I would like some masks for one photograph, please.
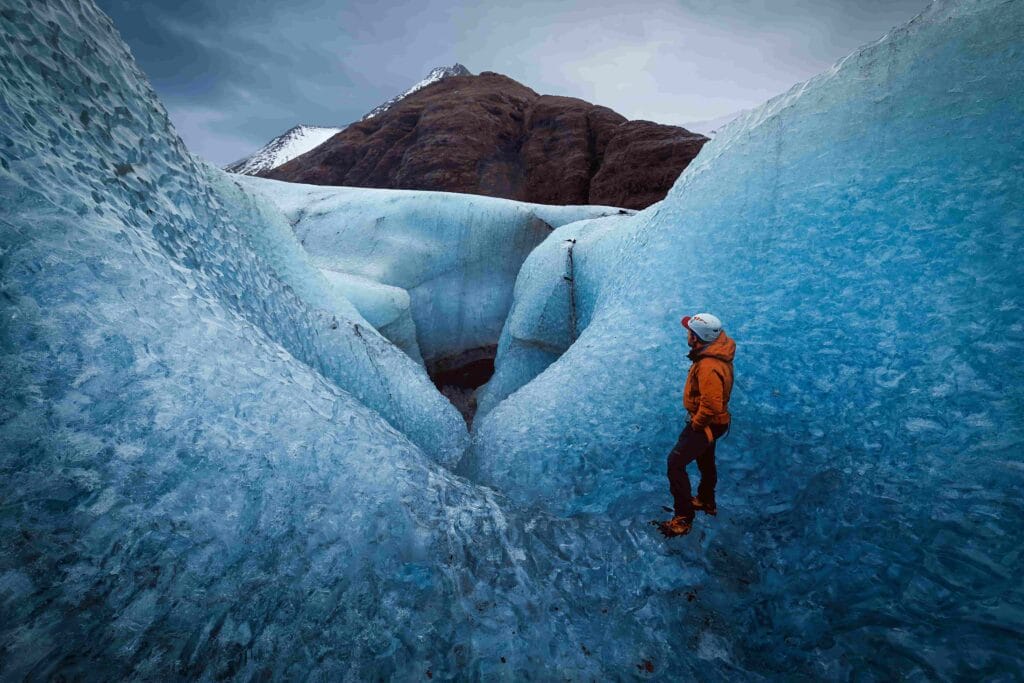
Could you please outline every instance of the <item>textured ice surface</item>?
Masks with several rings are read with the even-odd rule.
[[[502,331],[498,349],[500,362],[493,377],[478,393],[478,415],[484,414],[510,394],[534,378],[565,352],[589,324],[601,285],[609,276],[610,259],[592,257],[606,243],[616,244],[615,235],[629,226],[632,220],[629,216],[611,216],[571,223],[558,229],[527,258],[516,281],[514,303]]]
[[[334,289],[347,301],[351,303],[380,333],[418,362],[423,363],[416,337],[416,331],[411,312],[410,298],[408,292],[400,288],[382,284],[361,276],[324,269],[321,272]]]
[[[4,381],[0,418],[0,678],[319,680],[483,676],[604,678],[631,671],[648,657],[679,674],[694,672],[690,662],[669,663],[679,617],[661,609],[649,615],[649,593],[691,585],[701,573],[680,568],[649,535],[606,521],[558,520],[542,513],[514,515],[493,492],[458,479],[437,463],[460,451],[464,424],[415,363],[372,331],[333,286],[309,262],[276,209],[242,191],[230,176],[192,161],[107,18],[88,2],[6,2],[0,13],[0,285],[0,369]],[[580,545],[581,530],[597,525],[612,545]],[[632,568],[609,576],[607,561],[633,558]],[[652,625],[673,637],[650,635]]]
[[[472,470],[514,498],[451,475],[438,461],[460,440],[461,421],[406,356],[361,324],[339,289],[318,275],[289,237],[286,221],[223,174],[192,162],[108,21],[90,3],[5,1],[0,17],[0,376],[0,678],[318,680],[461,678],[616,680],[633,676],[709,680],[772,678],[1009,678],[1019,672],[1024,613],[1019,573],[1022,522],[1021,223],[1022,3],[946,4],[728,129],[705,149],[663,203],[599,236],[601,222],[553,236],[525,280],[519,341],[548,340],[559,350],[556,324],[529,329],[531,301],[543,298],[543,273],[564,277],[557,240],[579,235],[578,287],[579,337],[546,371],[535,365],[508,385],[520,387],[482,419]],[[663,454],[679,425],[683,360],[678,314],[704,308],[720,313],[739,342],[734,431],[722,444],[720,516],[668,544],[644,524],[667,502]]]
[[[428,362],[496,343],[511,304],[513,283],[525,258],[554,228],[580,219],[619,214],[620,208],[593,206],[547,206],[465,194],[302,185],[258,178],[244,178],[245,185],[268,198],[286,214],[300,240],[317,265],[323,269],[354,275],[408,291],[420,352]],[[367,320],[390,315],[372,310],[373,301],[360,299],[356,304]],[[380,331],[405,349],[398,339]]]
[[[664,457],[683,423],[681,391],[687,364],[679,317],[703,309],[719,315],[738,344],[733,431],[720,446],[720,506],[729,516],[716,522],[723,571],[752,582],[747,616],[731,615],[749,627],[743,644],[731,641],[729,653],[758,651],[764,667],[807,666],[826,676],[845,678],[852,668],[943,676],[975,670],[1021,670],[1017,643],[1024,634],[1024,594],[1020,582],[1024,425],[1024,243],[1024,49],[1024,2],[967,2],[936,4],[920,18],[849,57],[829,71],[739,118],[705,147],[663,202],[599,236],[565,226],[530,256],[521,278],[490,386],[517,391],[474,422],[474,448],[464,472],[526,503],[566,514],[589,513],[622,517],[661,498]],[[531,383],[536,371],[560,353],[568,337],[565,239],[578,235],[576,272],[580,338]],[[588,290],[588,267],[599,271],[600,287]],[[797,655],[782,643],[800,643]]]

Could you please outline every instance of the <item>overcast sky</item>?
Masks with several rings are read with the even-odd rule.
[[[192,151],[219,165],[245,156],[296,123],[342,127],[422,78],[432,67],[460,62],[475,73],[486,70],[504,73],[541,93],[573,96],[607,106],[626,116],[674,124],[712,118],[756,105],[823,70],[860,45],[913,17],[928,4],[927,0],[525,0],[518,3],[466,3],[443,0],[356,2],[329,0],[97,0],[100,7],[110,15],[167,108],[178,131]]]

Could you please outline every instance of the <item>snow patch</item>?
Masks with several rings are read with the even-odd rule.
[[[254,175],[273,169],[317,147],[344,129],[339,128],[301,125],[297,125],[275,138],[251,155],[224,167],[225,171],[247,175]]]
[[[450,66],[435,67],[425,78],[418,82],[401,94],[376,107],[362,117],[363,121],[379,115],[385,112],[410,95],[430,85],[450,76],[458,76],[473,75],[464,65],[457,63]]]

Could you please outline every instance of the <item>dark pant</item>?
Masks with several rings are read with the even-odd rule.
[[[717,440],[728,430],[728,425],[712,425],[711,429],[716,441],[709,443],[703,429],[693,430],[688,422],[668,457],[667,470],[671,493],[674,499],[674,507],[675,515],[691,519],[695,516],[691,501],[691,485],[686,469],[689,463],[696,460],[701,477],[698,492],[699,499],[706,504],[714,505],[714,493],[717,480],[717,473],[715,461],[715,448]]]

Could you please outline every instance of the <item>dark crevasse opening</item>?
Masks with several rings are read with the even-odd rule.
[[[428,374],[437,388],[460,412],[470,428],[477,408],[476,390],[488,382],[494,373],[497,345],[488,345],[465,351],[455,355],[441,358],[427,363]]]

